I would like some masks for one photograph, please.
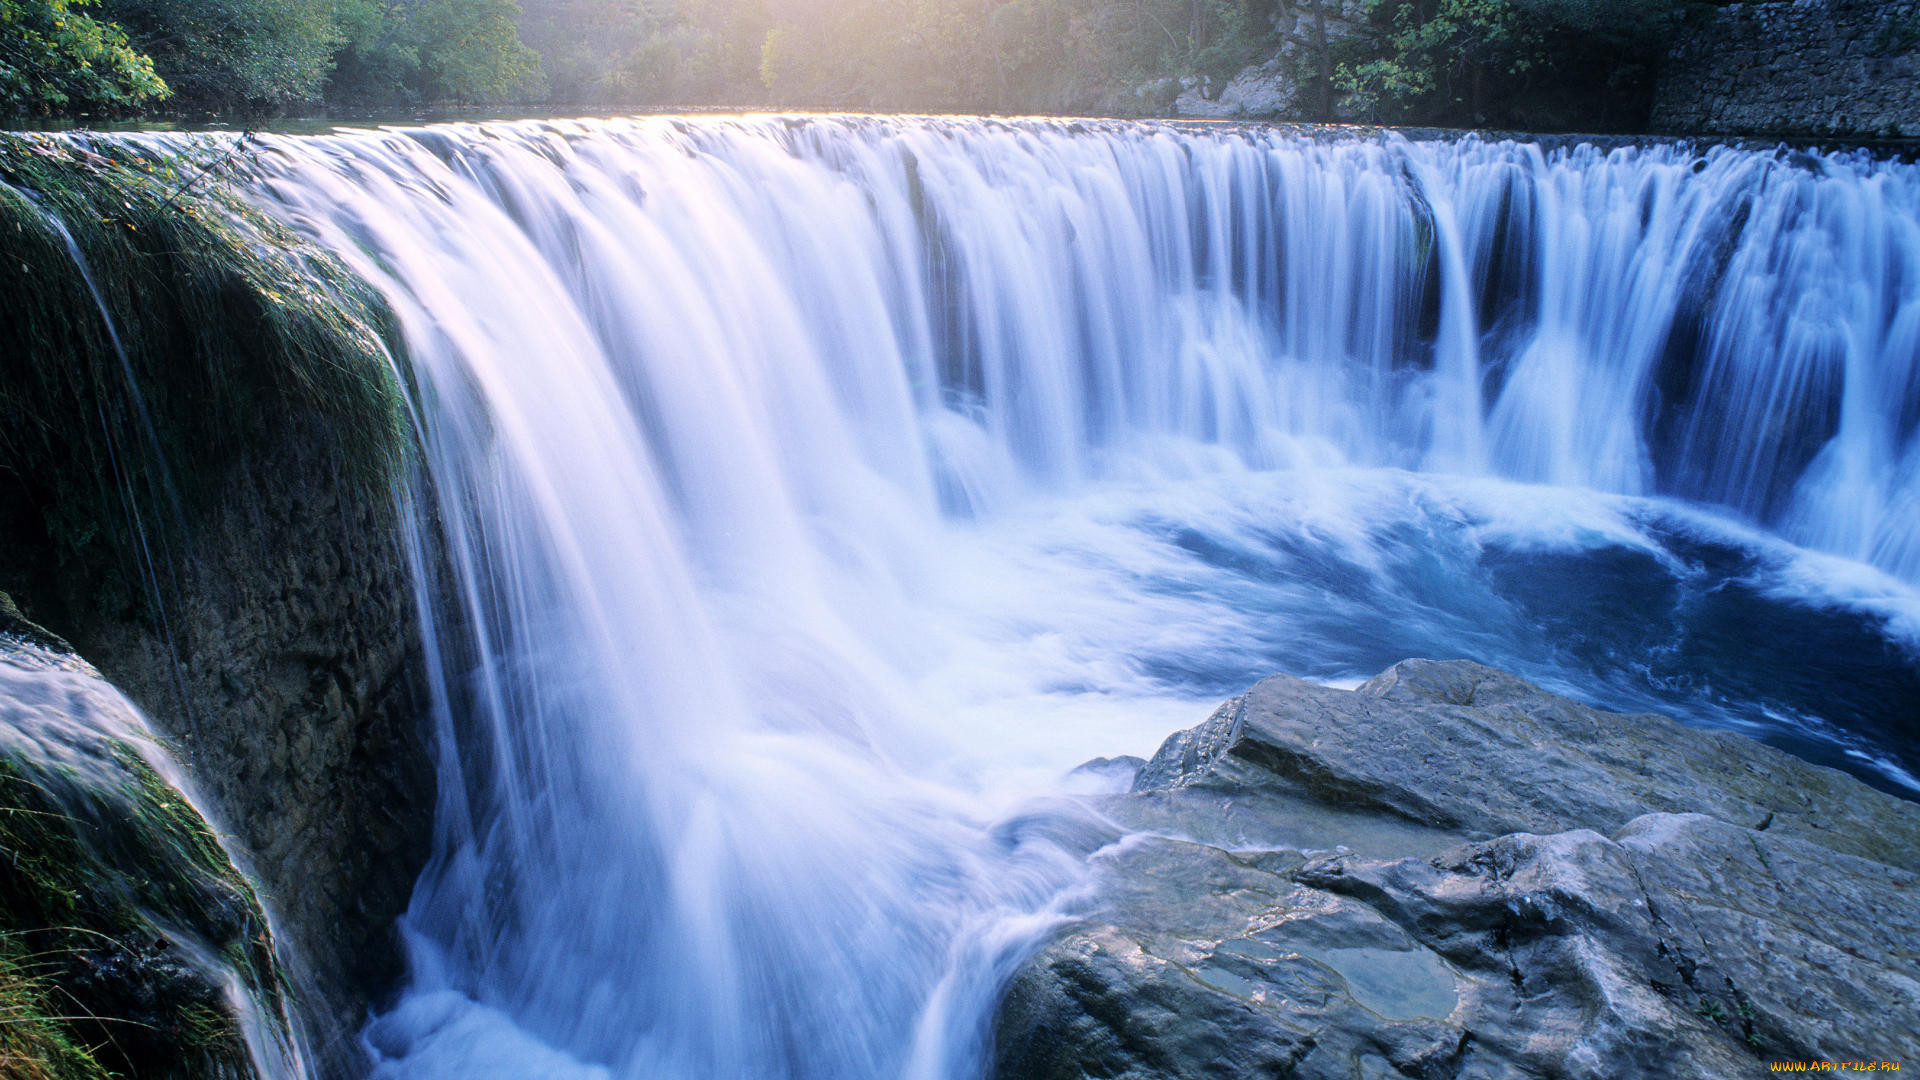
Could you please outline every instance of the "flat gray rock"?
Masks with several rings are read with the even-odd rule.
[[[1920,870],[1920,849],[1911,842],[1920,826],[1920,807],[1892,799],[1835,770],[1809,764],[1735,733],[1695,730],[1658,715],[1612,715],[1546,692],[1510,674],[1469,662],[1409,660],[1350,692],[1282,676],[1271,677],[1221,707],[1206,723],[1169,739],[1136,779],[1134,791],[1189,788],[1247,795],[1276,794],[1388,815],[1479,839],[1515,832],[1549,833],[1584,827],[1609,834],[1644,812],[1705,813],[1731,823],[1802,836],[1833,850]]]
[[[1099,856],[1100,908],[1029,962],[1011,986],[998,1019],[998,1076],[1004,1080],[1209,1077],[1723,1077],[1764,1073],[1766,1061],[1920,1060],[1920,808],[1737,735],[1687,729],[1661,717],[1602,714],[1479,664],[1406,661],[1352,692],[1274,677],[1168,741],[1140,773],[1132,793],[1090,800],[1109,817],[1138,831]]]

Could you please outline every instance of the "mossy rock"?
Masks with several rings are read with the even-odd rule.
[[[174,153],[136,142],[64,135],[0,133],[0,323],[8,328],[7,376],[0,384],[0,539],[10,548],[9,576],[0,580],[39,621],[64,627],[106,618],[158,618],[172,569],[191,551],[195,513],[219,492],[233,464],[281,431],[317,420],[341,452],[344,484],[384,490],[410,446],[394,345],[400,339],[383,298],[332,255],[304,241],[243,199],[232,177],[246,166],[248,143],[212,137]]]
[[[11,637],[56,653],[73,653],[73,649],[65,640],[26,618],[10,595],[0,591],[0,637]]]
[[[301,1029],[313,1046],[351,1046],[367,1000],[387,991],[402,969],[393,926],[431,849],[433,788],[419,632],[395,480],[413,463],[400,332],[385,299],[337,257],[256,208],[261,142],[219,133],[153,137],[0,133],[0,481],[0,587],[18,600],[18,615],[66,638],[154,717],[275,906],[286,943],[303,956]],[[11,636],[60,648],[54,636],[36,630]],[[0,637],[21,625],[0,614]]]
[[[0,880],[0,1068],[6,1076],[71,1078],[119,1075],[162,1080],[255,1075],[240,1013],[251,1010],[284,1038],[287,1003],[267,921],[250,883],[228,857],[208,823],[150,761],[160,751],[145,735],[131,706],[80,661],[35,647],[0,645],[0,856],[8,865]]]

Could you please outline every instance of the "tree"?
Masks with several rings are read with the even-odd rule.
[[[765,91],[761,81],[763,50],[773,23],[768,0],[663,0],[649,8],[652,20],[646,40],[619,61],[616,79],[621,93],[634,103],[652,105],[715,104],[741,107],[763,101]]]
[[[168,85],[156,75],[151,59],[131,48],[125,30],[110,21],[97,20],[80,10],[93,0],[0,0],[0,108],[15,112],[75,112],[97,110],[122,110],[168,95]]]
[[[338,0],[335,25],[344,42],[329,89],[331,97],[357,104],[436,103],[489,104],[536,98],[543,88],[539,57],[520,40],[517,25],[521,10],[515,0]]]
[[[1009,0],[994,7],[989,22],[990,49],[1015,100],[1046,102],[1049,107],[1130,115],[1164,113],[1188,79],[1197,79],[1203,93],[1224,87],[1237,72],[1272,55],[1279,41],[1274,20],[1283,0]]]
[[[1328,33],[1327,0],[1281,0],[1282,9],[1290,13],[1296,10],[1303,11],[1310,17],[1303,32],[1298,19],[1293,20],[1293,29],[1281,39],[1293,45],[1304,60],[1297,72],[1310,95],[1306,118],[1323,123],[1334,120],[1336,62],[1333,42]]]
[[[973,61],[979,47],[981,12],[977,3],[960,5],[953,0],[847,0],[841,3],[796,4],[783,4],[764,40],[760,75],[765,85],[781,103],[837,107],[905,109],[938,109],[978,107],[984,75]]]
[[[220,112],[271,112],[318,99],[340,38],[334,25],[332,0],[100,0],[102,10],[127,29],[134,47],[152,57],[157,73],[175,90],[177,107]]]
[[[648,0],[521,0],[520,38],[538,54],[548,80],[550,101],[566,104],[602,104],[633,101],[637,95],[628,72],[628,61],[668,25],[666,5]]]
[[[1351,103],[1374,119],[1545,128],[1576,124],[1634,129],[1650,104],[1652,68],[1695,0],[1388,0],[1374,9],[1376,33],[1370,55],[1340,63],[1333,79]]]
[[[517,23],[520,12],[517,0],[428,0],[418,5],[412,29],[419,48],[426,86],[433,100],[463,103],[495,103],[539,96],[543,86],[539,57],[518,38]]]

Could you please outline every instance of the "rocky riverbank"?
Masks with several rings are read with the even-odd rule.
[[[1098,855],[1099,906],[1030,962],[1012,985],[998,1021],[1001,1080],[1209,1077],[1727,1077],[1761,1072],[1766,1061],[1920,1060],[1920,808],[1732,733],[1691,730],[1659,717],[1603,714],[1481,665],[1407,660],[1352,692],[1272,677],[1164,745],[1124,794],[1093,797],[1098,810],[1132,833]]]

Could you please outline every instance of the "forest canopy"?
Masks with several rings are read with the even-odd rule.
[[[723,107],[1165,115],[1180,94],[1212,94],[1252,64],[1276,68],[1299,86],[1298,119],[1629,128],[1638,120],[1665,42],[1700,0],[0,0],[0,107],[16,114],[93,115],[162,110],[177,114],[271,115],[325,110],[477,105],[588,109]]]

